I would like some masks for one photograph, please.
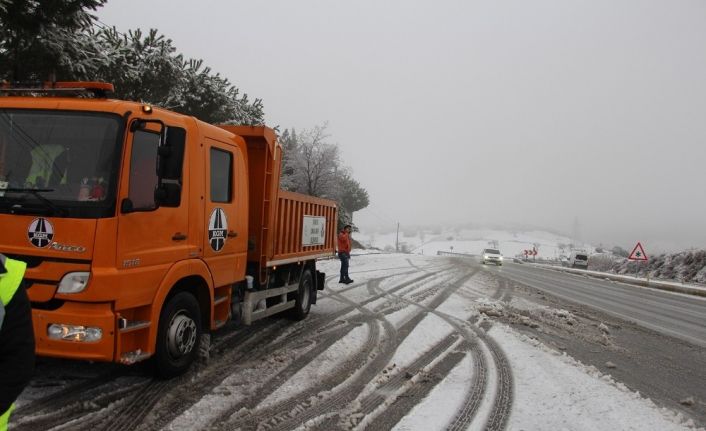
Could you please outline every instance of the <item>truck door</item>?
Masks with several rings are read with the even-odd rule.
[[[149,274],[143,273],[140,282],[153,283],[160,280],[169,265],[180,260],[189,258],[198,247],[188,245],[195,240],[187,238],[189,217],[188,208],[189,199],[188,176],[182,175],[182,179],[174,182],[179,188],[180,197],[179,202],[159,206],[155,200],[155,193],[158,183],[157,167],[158,149],[160,142],[160,132],[146,128],[135,130],[129,134],[126,156],[129,166],[125,169],[120,189],[117,255],[117,268],[137,267],[141,268],[162,266]],[[186,135],[184,129],[167,127],[166,134],[170,134],[170,128],[178,136],[183,146]],[[185,172],[184,163],[188,164],[188,152],[181,162],[181,172]]]
[[[243,279],[247,249],[246,203],[244,185],[238,179],[243,177],[245,166],[239,147],[205,138],[205,158],[207,166],[206,175],[205,218],[207,233],[204,237],[204,258],[211,271],[216,287],[224,286]]]

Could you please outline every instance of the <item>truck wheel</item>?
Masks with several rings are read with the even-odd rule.
[[[296,320],[303,320],[309,313],[311,307],[311,303],[313,284],[313,278],[310,270],[306,269],[303,273],[300,281],[295,303],[295,306],[292,310],[291,317]]]
[[[199,305],[194,296],[187,292],[180,292],[170,299],[163,308],[161,313],[158,332],[155,359],[155,370],[157,375],[163,378],[169,378],[185,373],[197,356],[200,346],[202,331],[200,311]]]

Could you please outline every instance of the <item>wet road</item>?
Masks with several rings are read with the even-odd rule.
[[[488,266],[488,270],[493,271],[500,276],[546,292],[563,299],[583,304],[664,334],[676,337],[702,347],[706,347],[706,298],[662,291],[579,275],[571,274],[524,264],[507,263],[501,267]]]

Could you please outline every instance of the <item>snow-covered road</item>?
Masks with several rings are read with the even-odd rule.
[[[535,430],[556,429],[587,430],[675,430],[695,428],[693,421],[682,414],[659,406],[594,368],[508,325],[506,308],[540,311],[544,319],[562,321],[573,318],[570,312],[533,303],[525,298],[511,298],[507,283],[470,259],[390,254],[353,256],[351,266],[352,285],[337,284],[338,261],[320,262],[320,268],[328,274],[327,287],[307,320],[295,323],[280,318],[264,320],[248,328],[226,328],[213,337],[211,359],[183,377],[169,381],[151,380],[146,367],[125,368],[111,365],[44,360],[31,387],[22,396],[12,423],[12,430],[199,430],[312,430],[355,429],[440,430],[491,429]]]

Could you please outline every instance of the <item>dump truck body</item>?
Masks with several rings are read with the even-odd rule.
[[[100,98],[52,97],[12,97],[0,98],[0,252],[29,263],[26,278],[32,309],[38,354],[48,356],[131,363],[155,356],[159,372],[168,377],[183,372],[193,360],[200,336],[246,314],[253,320],[253,298],[267,298],[264,316],[289,308],[298,319],[305,317],[320,285],[315,259],[334,252],[333,240],[336,218],[335,202],[279,191],[279,167],[282,155],[273,130],[263,127],[214,126],[190,117],[137,103]],[[325,225],[323,238],[310,245],[302,242],[304,225],[311,225],[310,218]]]

